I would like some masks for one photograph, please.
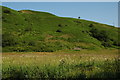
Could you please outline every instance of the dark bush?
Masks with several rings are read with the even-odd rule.
[[[113,43],[113,45],[118,46],[120,46],[120,42],[114,40]]]
[[[61,30],[57,30],[56,32],[63,32]]]
[[[2,21],[6,22],[7,21],[5,17],[2,16]]]
[[[2,16],[2,19],[4,19],[6,18]]]
[[[64,25],[67,26],[69,25]]]
[[[8,10],[5,10],[2,12],[7,13],[12,13]]]
[[[17,25],[19,24],[14,24]]]
[[[25,32],[32,31],[32,28],[30,27],[26,27],[25,30]]]
[[[78,23],[82,23],[79,21],[74,21],[74,22]]]
[[[6,19],[2,19],[2,21],[7,22],[7,20]]]
[[[9,34],[10,33],[6,33],[2,35],[2,45],[3,47],[10,46],[15,46],[17,43],[13,35]]]
[[[35,46],[35,42],[33,41],[31,41],[27,44],[30,46]]]
[[[112,43],[113,45],[112,41],[110,41],[104,42],[103,40],[102,45],[105,47],[112,47]]]
[[[92,24],[90,24],[89,27],[94,27],[94,25]]]
[[[24,42],[24,44],[28,42],[26,41],[22,41],[23,44]]]
[[[85,31],[82,31],[83,34]]]
[[[86,33],[89,33],[89,31],[86,31]]]
[[[100,30],[93,28],[89,31],[93,34],[90,35],[97,39],[101,41],[105,41],[105,42],[109,40],[109,38],[107,32],[103,30]]]
[[[26,17],[24,20],[27,21]]]
[[[90,30],[91,34],[90,35],[95,38],[102,42],[102,45],[105,47],[112,47],[113,43],[113,42],[108,35],[109,33],[108,32],[103,30],[99,30],[95,28],[93,28]]]
[[[62,27],[62,25],[60,24],[57,25],[60,27]]]

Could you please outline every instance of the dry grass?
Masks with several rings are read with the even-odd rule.
[[[107,50],[91,51],[83,50],[81,51],[69,51],[49,53],[47,52],[36,52],[18,53],[3,53],[2,59],[3,61],[3,78],[7,78],[11,76],[9,73],[10,71],[11,73],[11,69],[16,70],[16,69],[21,70],[18,72],[25,74],[24,71],[28,71],[27,75],[31,75],[29,78],[40,78],[42,77],[38,74],[37,73],[39,73],[40,70],[44,76],[43,78],[70,78],[68,77],[76,78],[80,78],[84,77],[87,78],[91,78],[91,76],[95,77],[96,73],[105,71],[104,70],[104,68],[100,66],[106,64],[106,60],[108,65],[109,62],[111,64],[107,66],[109,66],[112,65],[115,60],[119,58],[118,50]],[[115,71],[113,69],[112,73]],[[37,74],[33,75],[32,75],[33,74],[35,73]],[[13,71],[12,75],[14,73]],[[99,77],[98,74],[97,77]],[[109,78],[110,76],[110,75],[108,76]],[[50,77],[53,76],[55,77]],[[30,71],[32,72],[28,72]],[[110,74],[112,75],[114,74]],[[39,69],[36,69],[37,68]],[[116,75],[116,72],[115,73]]]

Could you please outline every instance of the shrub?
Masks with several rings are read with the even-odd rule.
[[[10,49],[16,52],[23,52],[28,51],[24,48],[26,47],[16,47],[12,49]]]
[[[93,34],[90,35],[97,39],[101,41],[106,41],[104,42],[108,41],[109,37],[108,38],[108,33],[107,32],[103,30],[100,30],[93,28],[89,31]]]
[[[113,41],[109,38],[108,33],[108,32],[103,30],[99,30],[95,28],[93,28],[89,31],[91,32],[91,36],[97,39],[103,43],[101,44],[105,47],[112,47],[113,43]]]
[[[2,16],[2,19],[4,19],[6,18]]]
[[[8,10],[5,10],[2,12],[7,13],[12,13]]]
[[[30,27],[26,27],[25,30],[25,32],[32,31],[32,28]]]
[[[61,30],[57,30],[56,32],[63,32]]]
[[[120,46],[120,42],[119,42],[115,40],[113,40],[113,45],[118,46]]]
[[[67,26],[69,25],[64,25]]]
[[[30,46],[35,46],[35,42],[33,41],[31,41],[27,44]]]
[[[74,21],[74,22],[78,23],[82,23],[79,21]]]
[[[13,35],[8,33],[4,33],[2,36],[2,45],[3,47],[10,46],[15,46],[17,43]]]
[[[19,24],[14,24],[17,26]]]
[[[112,47],[113,42],[112,41],[108,41],[106,42],[102,42],[102,45],[105,47]]]
[[[85,33],[85,31],[82,31],[82,33]]]
[[[60,24],[57,25],[60,27],[62,27],[62,25]]]
[[[26,17],[24,20],[27,21]]]
[[[89,27],[94,27],[94,25],[92,24],[90,24]]]

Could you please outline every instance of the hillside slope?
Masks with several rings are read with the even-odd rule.
[[[51,52],[55,51],[68,49],[72,50],[89,49],[93,49],[112,48],[119,48],[120,46],[120,42],[118,39],[118,28],[111,26],[94,22],[80,19],[71,18],[59,17],[50,13],[42,12],[27,10],[16,11],[6,7],[2,7],[2,40],[3,52],[11,52],[15,51],[22,52],[28,51],[45,52]]]

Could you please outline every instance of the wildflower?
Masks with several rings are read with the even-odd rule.
[[[64,58],[63,60],[62,58],[60,61],[59,59],[60,64],[64,64],[65,62]]]
[[[28,78],[28,75],[25,75],[26,78]]]
[[[107,58],[103,58],[106,60],[107,60]]]

